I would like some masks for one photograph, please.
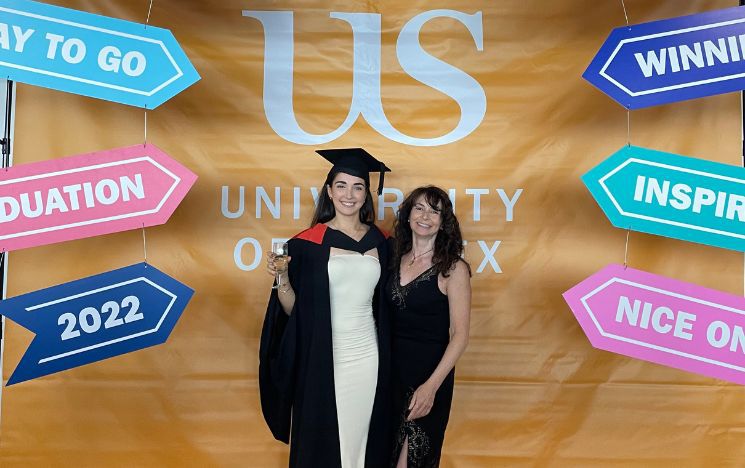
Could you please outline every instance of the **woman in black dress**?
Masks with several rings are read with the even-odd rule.
[[[392,320],[392,370],[391,379],[394,416],[394,448],[391,465],[397,468],[438,467],[451,404],[454,381],[454,366],[466,347],[468,340],[471,291],[470,286],[470,267],[461,257],[463,246],[460,228],[447,194],[440,188],[429,186],[415,189],[400,206],[395,225],[396,239],[392,264],[394,270],[386,289]]]

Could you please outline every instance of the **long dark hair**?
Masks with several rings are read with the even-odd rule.
[[[425,186],[414,189],[406,198],[400,206],[394,225],[395,238],[393,267],[395,271],[400,271],[401,257],[412,250],[412,232],[409,222],[411,212],[418,199],[423,195],[426,202],[433,208],[439,207],[440,213],[441,226],[436,238],[432,262],[437,272],[445,277],[449,276],[452,269],[459,260],[463,261],[468,269],[470,277],[471,273],[470,265],[461,258],[464,249],[459,223],[454,213],[452,203],[444,190],[434,186]]]
[[[336,213],[333,203],[328,194],[328,189],[332,184],[337,174],[342,172],[332,169],[328,174],[323,186],[319,194],[318,200],[310,226],[312,227],[320,223],[324,223],[330,221],[335,217]],[[369,184],[365,181],[366,198],[359,212],[359,216],[360,220],[363,224],[372,225],[374,221],[374,208],[371,194],[369,188]]]

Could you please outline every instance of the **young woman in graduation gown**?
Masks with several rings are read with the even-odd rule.
[[[369,186],[369,170],[380,171],[382,177],[387,168],[361,149],[318,151],[334,164],[325,181],[310,228],[297,235],[288,242],[289,265],[286,272],[280,272],[280,288],[273,290],[267,310],[261,338],[259,380],[262,409],[266,421],[275,438],[290,444],[289,466],[315,468],[374,468],[386,466],[390,459],[389,328],[389,320],[382,294],[388,273],[389,243],[385,236],[373,223],[373,206]],[[271,255],[268,264],[269,273],[276,273]]]

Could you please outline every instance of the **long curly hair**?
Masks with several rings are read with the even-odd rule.
[[[418,199],[423,195],[425,201],[433,208],[440,207],[440,215],[441,227],[436,236],[432,262],[438,274],[448,277],[455,264],[460,260],[464,262],[471,276],[470,265],[462,258],[463,250],[463,241],[459,223],[454,213],[452,204],[446,192],[440,188],[430,185],[414,189],[406,198],[400,206],[394,224],[395,239],[394,248],[394,258],[392,264],[394,271],[400,271],[401,258],[412,250],[412,232],[409,222],[410,214]]]
[[[318,201],[311,221],[310,228],[317,224],[328,222],[334,218],[336,213],[333,202],[328,195],[328,189],[333,183],[337,175],[342,172],[332,168],[327,176],[323,186],[319,191]],[[374,221],[374,212],[373,199],[369,188],[369,184],[365,180],[366,190],[366,195],[364,203],[359,212],[359,219],[363,224],[372,225]]]

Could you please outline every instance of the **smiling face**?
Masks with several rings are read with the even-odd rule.
[[[413,233],[418,236],[427,237],[432,236],[437,234],[442,224],[441,215],[441,206],[432,207],[428,204],[423,193],[415,201],[409,216],[409,224]]]
[[[330,186],[327,186],[327,193],[333,204],[336,211],[337,215],[350,216],[358,216],[360,211],[364,204],[367,190],[364,179],[341,172],[338,172],[335,176]]]

